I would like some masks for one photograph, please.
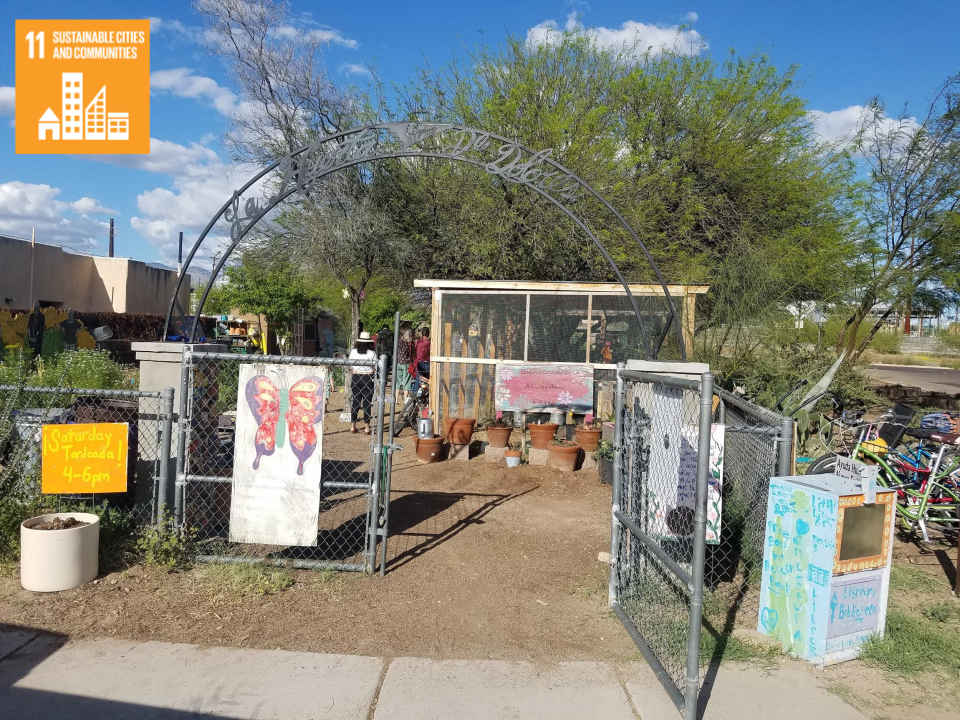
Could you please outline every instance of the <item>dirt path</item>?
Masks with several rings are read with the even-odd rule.
[[[565,475],[552,469],[526,466],[514,469],[489,465],[482,459],[424,465],[416,461],[409,429],[395,460],[387,577],[295,571],[295,585],[284,591],[263,596],[235,594],[211,584],[206,568],[170,574],[138,566],[69,592],[42,596],[22,591],[16,578],[0,578],[0,622],[38,627],[81,637],[108,636],[135,639],[370,655],[551,660],[595,659],[620,660],[637,658],[637,651],[606,605],[606,567],[597,562],[597,553],[609,549],[610,488],[600,485],[596,471]],[[369,438],[347,434],[346,427],[332,422],[324,441],[337,456],[364,457]]]

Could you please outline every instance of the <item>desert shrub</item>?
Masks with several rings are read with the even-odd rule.
[[[145,564],[161,568],[169,571],[189,567],[196,553],[195,536],[188,529],[175,527],[171,518],[165,516],[159,524],[143,527],[136,541],[136,549],[140,560]]]

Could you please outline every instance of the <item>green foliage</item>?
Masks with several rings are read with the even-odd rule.
[[[607,440],[600,440],[598,444],[596,453],[595,455],[596,459],[608,460],[612,460],[614,455],[613,448],[613,443]]]
[[[233,593],[241,595],[264,595],[277,593],[287,589],[294,584],[293,572],[287,568],[268,565],[261,562],[242,562],[240,563],[219,563],[205,566],[202,571],[203,578],[209,583]]]
[[[808,379],[811,386],[819,380],[835,361],[837,357],[831,351],[798,344],[779,345],[772,341],[749,352],[744,352],[736,356],[725,355],[715,359],[712,365],[722,378],[723,386],[731,390],[736,386],[742,386],[746,392],[746,396],[761,406],[770,408],[801,379]],[[870,388],[870,380],[860,368],[848,363],[840,365],[829,390],[845,401],[861,400],[869,404],[878,404],[880,400]],[[806,392],[801,388],[787,403],[797,403]],[[825,399],[817,408],[806,408],[812,410],[830,406]]]
[[[176,528],[170,517],[165,515],[159,524],[144,527],[140,532],[136,542],[136,548],[139,556],[144,564],[161,568],[170,571],[189,567],[196,555],[195,534],[184,528]]]
[[[960,669],[960,634],[938,622],[930,621],[912,614],[893,604],[888,607],[885,631],[883,638],[873,636],[862,647],[861,660],[903,676],[914,676],[924,672],[946,672],[955,678]]]
[[[955,599],[951,599],[929,605],[922,610],[922,614],[929,620],[940,623],[946,624],[960,619],[960,602]]]
[[[14,352],[8,352],[0,366],[0,384],[24,385],[38,387],[67,387],[87,389],[129,389],[129,384],[126,379],[127,371],[124,367],[114,362],[108,352],[92,350],[78,350],[74,352],[63,352],[51,358],[40,357],[34,364],[29,350],[20,349]]]
[[[253,252],[245,252],[239,264],[227,268],[228,286],[222,290],[223,296],[217,300],[221,307],[225,304],[238,309],[242,312],[264,315],[270,328],[281,336],[285,336],[287,327],[296,319],[300,309],[314,304],[315,299],[299,270],[290,263],[280,259],[266,259]]]

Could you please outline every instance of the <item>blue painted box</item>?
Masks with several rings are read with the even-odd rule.
[[[877,487],[875,504],[865,504],[860,482],[831,475],[772,478],[768,499],[758,631],[779,638],[785,651],[821,666],[856,658],[863,642],[874,633],[882,635],[887,603],[895,510],[895,493]]]

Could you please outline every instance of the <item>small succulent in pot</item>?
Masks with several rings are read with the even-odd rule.
[[[599,460],[613,460],[613,444],[609,441],[605,440],[601,440],[598,444],[595,457]]]
[[[577,423],[576,429],[581,430],[595,430],[599,431],[602,430],[602,421],[598,420],[595,420],[589,423],[584,422]]]

